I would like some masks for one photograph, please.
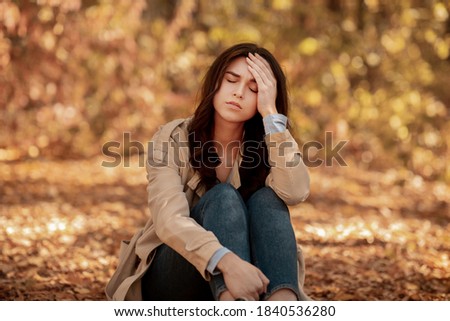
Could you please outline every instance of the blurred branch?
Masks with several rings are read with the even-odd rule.
[[[214,58],[224,48],[241,41],[256,42],[272,51],[281,63],[289,81],[292,104],[291,118],[303,140],[324,142],[324,131],[333,131],[338,139],[349,140],[345,158],[361,168],[405,168],[428,179],[450,180],[450,166],[447,161],[450,148],[450,92],[447,88],[450,81],[450,22],[448,1],[421,2],[405,0],[401,6],[389,1],[354,1],[330,0],[308,3],[290,0],[256,1],[241,3],[227,1],[175,0],[98,1],[64,0],[20,1],[3,0],[0,4],[0,160],[42,157],[94,156],[100,152],[102,143],[108,140],[119,140],[124,132],[134,132],[137,139],[147,140],[158,125],[170,118],[184,116],[194,109],[193,102],[203,75]]]

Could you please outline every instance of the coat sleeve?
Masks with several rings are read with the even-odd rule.
[[[310,180],[308,171],[303,161],[297,143],[292,136],[288,129],[285,131],[266,135],[265,140],[269,154],[269,163],[271,167],[270,172],[266,179],[266,186],[271,187],[282,200],[288,205],[296,205],[304,200],[308,197],[310,190]]]
[[[222,247],[218,240],[212,232],[206,230],[191,218],[189,204],[185,194],[180,174],[180,166],[190,166],[180,159],[182,146],[173,139],[161,134],[161,129],[153,138],[149,147],[146,167],[148,183],[147,189],[148,197],[148,203],[152,217],[155,231],[160,240],[169,246],[181,255],[188,261],[195,266],[206,280],[210,277],[206,270],[208,262],[214,253]]]

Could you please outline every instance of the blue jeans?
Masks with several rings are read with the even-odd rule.
[[[223,183],[217,185],[208,191],[191,211],[190,216],[206,229],[214,233],[222,245],[226,247],[244,260],[258,267],[267,277],[270,281],[267,293],[263,294],[259,299],[264,300],[277,290],[283,288],[291,289],[299,297],[297,266],[297,252],[295,235],[290,220],[289,210],[285,204],[270,187],[265,187],[255,192],[245,203],[238,191],[230,184]],[[219,296],[226,288],[221,274],[212,276],[210,283],[205,281],[195,267],[168,246],[164,244],[157,248],[154,260],[142,280],[142,294],[144,300],[217,300]]]

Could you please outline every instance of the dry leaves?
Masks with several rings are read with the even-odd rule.
[[[0,241],[2,248],[0,259],[0,298],[9,300],[13,299],[26,300],[104,300],[103,289],[117,262],[118,243],[120,239],[129,237],[137,226],[145,222],[145,176],[137,169],[111,171],[100,166],[101,160],[97,159],[92,161],[29,162],[0,165],[0,171],[3,183],[0,189],[1,200],[0,215]],[[130,176],[140,180],[140,185],[130,180]]]
[[[385,173],[366,172],[353,168],[312,168],[312,192],[309,200],[291,211],[297,237],[305,252],[307,270],[305,290],[316,300],[450,300],[450,243],[449,186],[435,182],[426,182],[406,172],[392,171]],[[0,300],[105,300],[103,290],[117,263],[117,254],[120,240],[131,236],[146,220],[145,169],[138,167],[137,158],[131,161],[132,167],[104,168],[100,157],[89,160],[67,161],[36,161],[8,163],[0,163],[0,175],[2,182],[0,189]]]
[[[312,178],[312,194],[307,203],[293,210],[292,215],[299,243],[303,245],[306,255],[307,274],[306,288],[314,299],[323,300],[449,300],[450,294],[450,187],[440,182],[426,182],[408,172],[391,170],[385,173],[366,172],[353,168],[343,168],[325,169],[313,169]]]

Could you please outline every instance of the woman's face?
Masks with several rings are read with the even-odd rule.
[[[248,65],[244,57],[239,57],[232,61],[226,70],[219,89],[214,96],[213,103],[215,111],[215,117],[216,121],[220,120],[228,122],[241,123],[250,119],[257,113],[257,92],[258,90],[256,81],[248,69]]]

